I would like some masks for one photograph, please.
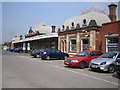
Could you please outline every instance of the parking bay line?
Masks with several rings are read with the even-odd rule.
[[[106,80],[105,80],[101,78],[96,77],[85,74],[74,71],[63,68],[58,66],[50,65],[50,66],[58,68],[72,72],[78,74],[88,77],[102,81],[110,83],[116,85],[120,85],[120,84]]]
[[[114,84],[114,85],[120,85],[120,84],[114,82],[108,81],[108,80],[104,80],[105,79],[99,78],[94,76],[91,76],[86,74],[80,73],[79,72],[73,71],[72,70],[69,70],[61,67],[49,64],[51,66],[53,67],[59,68],[64,70],[69,71],[74,73],[82,75],[87,77],[89,77],[94,79],[96,79],[101,81],[108,82],[108,83]],[[31,60],[36,61],[36,60],[33,60],[32,58]],[[46,62],[46,61],[42,61],[42,62]],[[37,60],[37,61],[40,61],[40,60]],[[48,61],[47,61],[48,62]]]

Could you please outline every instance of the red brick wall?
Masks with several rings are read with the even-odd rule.
[[[104,24],[103,25],[100,31],[100,42],[98,43],[101,43],[102,47],[102,51],[105,52],[106,52],[106,40],[105,35],[108,35],[109,32],[112,32],[112,34],[118,34],[118,31],[120,31],[120,28],[117,26],[120,26],[120,21],[118,21],[116,22]],[[120,44],[120,35],[119,37],[119,46]],[[120,51],[120,46],[119,49]]]

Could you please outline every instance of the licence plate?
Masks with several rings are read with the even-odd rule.
[[[95,68],[99,67],[96,65],[91,65],[91,67]]]
[[[69,65],[68,64],[70,63],[65,62],[65,64]]]

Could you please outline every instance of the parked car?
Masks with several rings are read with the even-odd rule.
[[[31,51],[31,56],[34,56],[34,58],[40,58],[42,54],[42,52],[45,50],[43,49],[36,49]]]
[[[14,50],[12,51],[17,52],[19,53],[23,51],[23,48],[21,47],[17,48],[12,49]]]
[[[76,55],[72,57],[69,57],[64,60],[64,64],[68,66],[76,67],[80,67],[82,69],[89,65],[89,61],[91,61],[93,59],[97,58],[104,53],[100,52],[102,51],[92,50],[86,50],[82,52],[81,52]]]
[[[46,49],[42,54],[41,58],[44,59],[45,59],[49,60],[53,58],[60,59],[64,59],[70,56],[66,53],[61,52],[60,50],[54,49]]]
[[[109,71],[111,73],[113,73],[115,70],[115,63],[118,57],[119,54],[120,56],[120,52],[114,51],[110,52],[108,52],[99,57],[99,58],[92,60],[91,61],[89,65],[89,66],[92,70],[97,69],[95,70]]]
[[[12,52],[13,52],[14,48],[9,48],[9,51]]]
[[[120,77],[120,54],[119,54],[116,61],[116,72]]]

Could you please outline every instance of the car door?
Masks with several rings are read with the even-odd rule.
[[[54,50],[54,54],[55,58],[61,58],[62,56],[62,52],[58,50]]]
[[[48,52],[48,56],[52,57],[50,58],[55,58],[55,51],[53,50],[49,50]]]

